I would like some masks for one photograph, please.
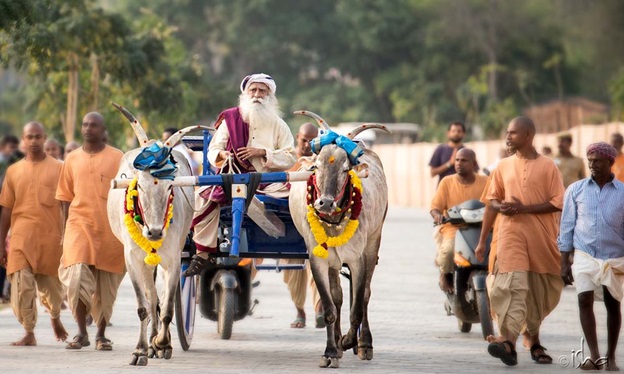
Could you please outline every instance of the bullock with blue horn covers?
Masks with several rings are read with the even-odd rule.
[[[115,235],[124,245],[125,263],[135,291],[138,306],[137,311],[140,321],[140,335],[130,365],[147,365],[148,357],[171,358],[172,352],[170,326],[173,317],[174,299],[180,276],[181,253],[192,219],[194,198],[192,183],[182,187],[175,182],[175,178],[193,178],[190,166],[183,154],[172,149],[186,133],[203,128],[210,130],[214,129],[198,125],[186,127],[170,137],[164,144],[158,140],[149,140],[139,121],[128,111],[117,103],[111,103],[130,121],[141,147],[127,152],[122,158],[119,169],[108,198],[108,213],[110,225]],[[153,273],[157,265],[161,266],[165,287],[159,315],[157,309],[159,302]],[[151,327],[149,344],[147,338],[147,327],[151,319]]]
[[[313,254],[310,258],[310,266],[322,301],[327,327],[327,341],[325,350],[320,362],[320,367],[339,367],[339,359],[344,351],[357,346],[359,359],[371,360],[373,356],[372,336],[368,321],[368,304],[371,292],[370,284],[377,261],[382,229],[388,205],[388,190],[381,160],[371,149],[365,149],[352,140],[356,135],[367,129],[378,129],[389,132],[385,126],[378,124],[363,124],[345,136],[335,133],[321,117],[309,111],[298,111],[294,113],[308,116],[316,120],[322,130],[320,136],[312,142],[313,156],[299,160],[309,170],[314,170],[306,185],[299,183],[292,183],[289,202],[292,219],[305,241],[309,252]],[[343,264],[349,266],[353,299],[350,312],[350,327],[345,335],[341,335],[340,314],[342,299],[339,276]]]

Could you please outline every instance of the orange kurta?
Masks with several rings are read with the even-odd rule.
[[[516,271],[530,271],[538,273],[560,274],[560,255],[556,241],[558,233],[560,212],[544,214],[518,214],[513,216],[499,215],[497,253],[497,265],[499,272],[503,273]],[[515,155],[502,160],[493,176],[486,198],[489,200],[512,201],[515,196],[524,205],[534,205],[548,202],[561,210],[563,203],[563,196],[565,191],[560,173],[552,159],[541,155],[533,160],[520,159]]]
[[[561,173],[565,189],[566,188],[573,183],[586,177],[584,162],[581,158],[574,156],[568,157],[564,157],[560,155],[553,159],[556,165]]]
[[[36,162],[28,161],[24,159],[9,167],[4,182],[0,198],[0,205],[12,209],[11,222],[10,253],[8,257],[7,272],[11,274],[22,269],[31,268],[33,273],[54,276],[58,276],[58,269],[62,252],[61,243],[62,232],[61,211],[61,204],[54,197],[62,166],[61,162],[47,155],[44,160]]]
[[[494,269],[494,265],[496,260],[496,256],[498,239],[498,224],[499,218],[497,213],[493,226],[492,231],[492,237],[490,245],[490,250],[488,260],[488,272],[493,273]],[[489,204],[489,201],[486,197],[488,193],[489,187],[493,178],[494,173],[496,173],[496,168],[488,178],[482,195],[480,199],[485,205]]]
[[[123,246],[113,234],[108,221],[107,210],[107,200],[111,180],[116,176],[123,153],[119,150],[108,145],[101,152],[94,154],[85,153],[82,147],[69,154],[64,164],[56,193],[56,199],[70,203],[69,212],[63,243],[63,266],[67,267],[79,263],[94,265],[97,269],[120,274],[124,272],[124,261]]]
[[[615,159],[614,165],[612,167],[612,172],[615,174],[615,178],[623,182],[624,182],[624,154],[619,154]]]
[[[442,179],[435,194],[431,204],[431,210],[436,209],[440,210],[444,214],[446,214],[447,209],[460,204],[468,200],[475,199],[480,199],[487,182],[487,176],[475,175],[475,182],[469,185],[461,184],[459,175],[455,174]],[[445,238],[454,238],[457,228],[447,223],[441,227],[440,232]]]

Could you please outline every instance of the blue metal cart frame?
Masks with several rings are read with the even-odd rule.
[[[268,235],[252,220],[246,216],[247,198],[253,198],[255,193],[246,193],[251,180],[259,178],[261,183],[288,182],[288,173],[282,172],[241,174],[228,175],[227,179],[213,173],[207,157],[209,144],[212,137],[205,129],[203,136],[183,137],[183,142],[193,150],[203,152],[202,175],[197,177],[199,186],[222,186],[226,183],[230,183],[233,191],[230,206],[222,207],[220,214],[220,230],[219,256],[224,257],[220,263],[225,271],[240,278],[232,280],[214,279],[214,271],[209,274],[205,272],[200,276],[200,288],[196,277],[181,277],[180,284],[176,297],[176,322],[178,333],[183,350],[189,350],[194,330],[195,307],[199,295],[200,311],[204,317],[218,321],[218,330],[222,338],[228,339],[231,333],[231,325],[234,320],[241,319],[249,313],[250,305],[251,280],[238,264],[238,258],[308,259],[308,252],[304,241],[293,224],[289,210],[287,198],[275,198],[264,195],[256,195],[267,210],[274,214],[284,223],[285,235],[277,238]],[[195,249],[190,233],[182,254],[182,272],[187,269]],[[305,265],[278,265],[255,265],[258,270],[267,270],[304,269]],[[210,300],[210,292],[214,292],[214,300]],[[238,302],[227,298],[236,297]],[[239,281],[234,286],[229,283]],[[235,291],[241,295],[236,296]]]

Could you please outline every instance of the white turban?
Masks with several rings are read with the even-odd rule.
[[[257,74],[252,74],[245,77],[242,81],[240,87],[241,92],[244,93],[247,87],[253,83],[262,83],[268,86],[269,90],[274,94],[276,93],[276,84],[272,77],[266,74],[259,73]]]

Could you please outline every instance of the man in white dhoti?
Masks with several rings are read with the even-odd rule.
[[[611,171],[617,152],[609,143],[592,143],[587,149],[587,156],[591,177],[572,183],[565,193],[558,244],[561,254],[561,270],[564,281],[568,284],[574,283],[577,290],[581,325],[590,351],[590,357],[581,363],[581,370],[600,370],[603,364],[608,371],[619,371],[615,361],[615,354],[621,323],[620,304],[623,296],[624,264],[624,211],[620,206],[624,198],[624,184],[616,179]],[[608,341],[606,363],[599,352],[596,328],[596,322],[593,307],[594,298],[603,299],[607,310]],[[574,252],[574,264],[569,260]]]
[[[244,78],[240,86],[241,91],[239,106],[225,110],[219,116],[215,124],[217,130],[209,146],[208,157],[211,164],[221,169],[221,172],[268,172],[289,170],[296,162],[293,136],[289,127],[281,118],[275,93],[276,85],[272,77],[265,74],[252,74]],[[202,269],[214,263],[214,258],[208,255],[217,252],[217,241],[220,207],[226,203],[227,199],[222,188],[218,186],[198,189],[196,193],[195,206],[195,213],[192,224],[197,251],[184,275],[189,276],[201,273]],[[289,188],[278,189],[260,185],[259,190],[264,189],[267,194],[286,196]]]

